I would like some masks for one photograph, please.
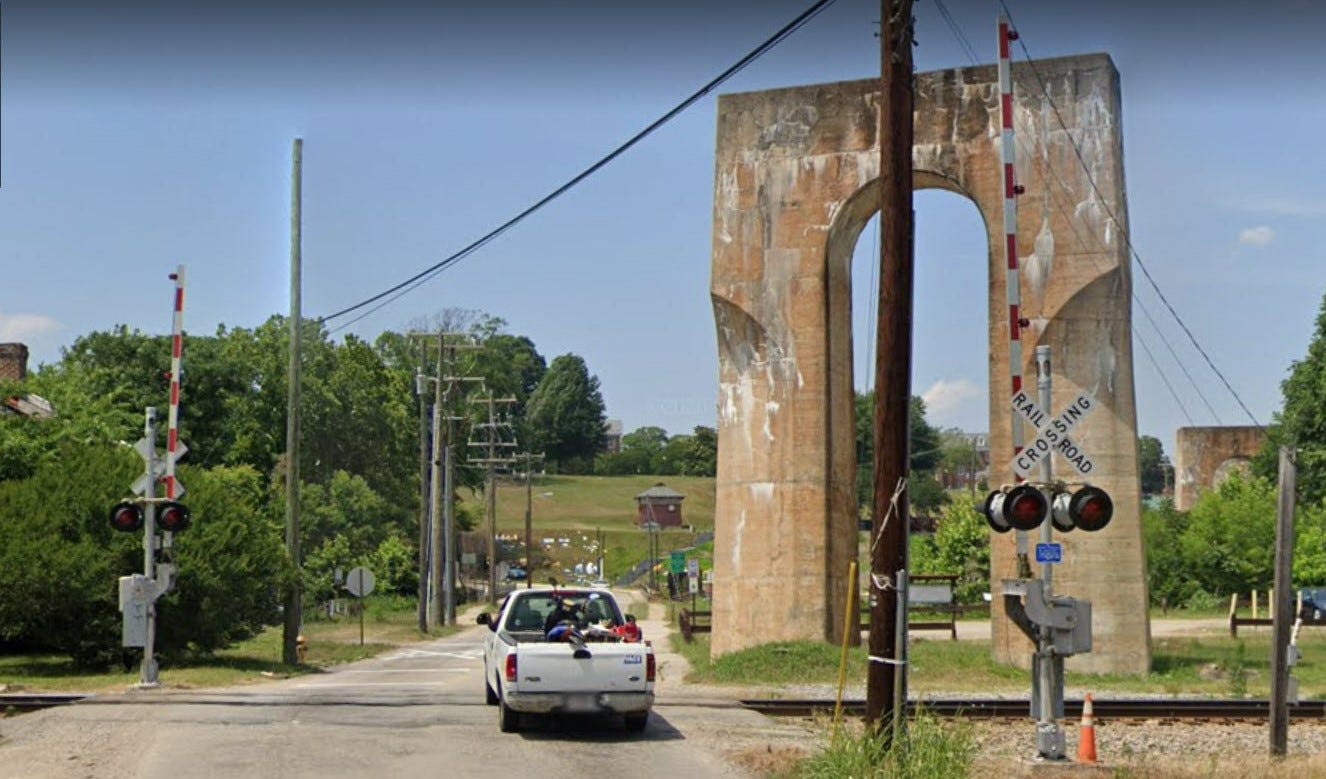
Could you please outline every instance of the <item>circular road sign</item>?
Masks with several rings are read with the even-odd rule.
[[[373,592],[375,585],[375,578],[371,571],[362,567],[355,567],[347,573],[344,588],[357,597],[365,597]]]

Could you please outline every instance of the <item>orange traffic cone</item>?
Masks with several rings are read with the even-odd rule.
[[[1078,762],[1092,764],[1097,763],[1097,753],[1094,727],[1093,696],[1089,693],[1084,698],[1081,723],[1079,731],[1078,753],[1077,758]]]

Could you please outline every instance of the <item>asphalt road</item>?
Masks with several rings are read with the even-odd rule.
[[[619,717],[543,719],[517,735],[498,732],[496,707],[485,705],[482,678],[482,626],[451,637],[399,649],[380,657],[314,674],[257,686],[201,692],[170,690],[136,691],[0,721],[0,777],[95,777],[99,779],[210,777],[519,777],[653,776],[691,779],[747,775],[737,764],[738,752],[809,742],[803,727],[699,698],[680,686],[680,673],[664,664],[658,690],[659,701],[644,734],[627,734]]]

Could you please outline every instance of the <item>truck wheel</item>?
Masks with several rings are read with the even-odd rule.
[[[490,683],[485,682],[486,704],[489,705],[495,705],[499,702],[499,698],[497,694]]]
[[[644,712],[624,715],[625,726],[627,731],[635,733],[643,732],[646,728],[648,720],[648,711]]]
[[[506,733],[511,733],[518,732],[520,725],[520,714],[512,709],[502,700],[499,704],[499,711],[498,722],[500,731]]]

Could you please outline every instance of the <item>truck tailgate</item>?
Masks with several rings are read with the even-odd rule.
[[[516,689],[523,693],[555,692],[559,693],[646,692],[648,683],[646,677],[647,668],[646,647],[639,644],[591,644],[587,646],[592,657],[578,659],[573,656],[573,646],[563,643],[548,644],[520,644],[516,650],[518,675]]]

